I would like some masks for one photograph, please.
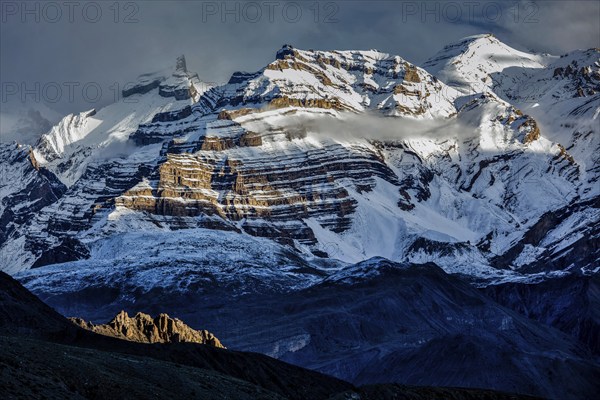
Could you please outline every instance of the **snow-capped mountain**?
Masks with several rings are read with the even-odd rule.
[[[587,184],[583,191],[590,196],[598,196],[598,171],[600,148],[599,121],[600,113],[600,49],[576,50],[560,56],[529,54],[511,48],[491,35],[479,35],[448,45],[424,64],[425,69],[456,89],[467,94],[492,92],[533,117],[542,129],[544,137],[562,145],[581,168],[582,180]]]
[[[23,162],[40,166],[67,187],[55,200],[4,229],[0,252],[3,268],[11,272],[92,257],[117,235],[156,231],[156,237],[186,234],[187,230],[227,231],[240,241],[263,236],[310,264],[325,259],[352,264],[378,255],[395,261],[436,262],[448,271],[490,281],[533,279],[541,273],[596,269],[594,251],[569,264],[568,252],[597,241],[597,152],[589,149],[599,143],[594,125],[599,112],[597,50],[579,51],[560,58],[519,52],[484,34],[449,45],[425,64],[427,71],[398,57],[374,51],[305,51],[285,45],[270,64],[256,73],[235,73],[225,86],[209,87],[188,71],[183,57],[177,60],[174,70],[142,75],[136,84],[124,91],[124,100],[101,109],[68,116],[44,135]],[[538,106],[530,105],[514,88],[536,81]],[[2,203],[11,204],[11,196],[23,195],[17,188],[3,197]],[[559,119],[577,113],[576,124]],[[536,110],[553,110],[551,118]],[[551,225],[543,222],[558,212]]]
[[[99,323],[122,309],[180,315],[210,329],[237,348],[261,352],[360,383],[375,383],[382,379],[419,383],[421,378],[397,366],[428,363],[441,370],[439,379],[429,384],[476,385],[559,398],[595,385],[591,358],[579,345],[593,347],[600,325],[592,311],[600,256],[599,130],[600,100],[599,49],[579,50],[560,57],[519,52],[486,34],[449,45],[420,67],[396,56],[374,51],[302,51],[286,44],[262,70],[235,73],[226,85],[211,87],[189,71],[182,56],[172,69],[143,75],[123,92],[123,99],[106,107],[66,116],[31,146],[9,143],[0,145],[0,265],[58,311]],[[497,364],[519,366],[507,373],[516,380],[496,380],[479,367],[491,348],[517,357]],[[446,372],[465,360],[448,359],[440,349],[469,346],[478,349],[460,376]],[[495,304],[462,278],[523,314],[523,307],[570,338]],[[547,304],[553,296],[532,297],[561,281],[573,282],[559,304]],[[555,375],[583,377],[555,391]],[[550,378],[534,390],[523,376],[542,376]],[[566,310],[582,309],[585,315],[562,318]],[[592,283],[581,290],[578,278]],[[329,332],[345,332],[335,340]]]
[[[573,178],[578,187],[577,196],[563,207],[548,212],[533,225],[511,249],[496,259],[503,263],[507,262],[518,268],[522,265],[542,265],[550,262],[569,267],[577,266],[577,258],[591,254],[597,259],[598,228],[598,211],[600,147],[600,49],[576,50],[560,56],[531,54],[518,51],[501,42],[492,35],[478,35],[447,46],[424,64],[426,69],[463,93],[493,93],[534,118],[543,136],[559,145],[561,153],[579,172]],[[589,266],[598,269],[596,261]]]

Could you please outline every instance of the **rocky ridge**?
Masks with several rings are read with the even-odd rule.
[[[73,323],[83,328],[99,334],[125,339],[131,341],[145,343],[179,343],[184,342],[204,344],[220,348],[225,348],[217,338],[211,333],[205,330],[195,330],[186,325],[184,322],[176,318],[174,319],[163,313],[153,318],[150,315],[139,312],[134,316],[130,318],[126,311],[121,311],[109,323],[97,325],[79,318],[69,318]]]

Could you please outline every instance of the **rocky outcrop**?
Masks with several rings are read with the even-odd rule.
[[[404,81],[408,82],[419,83],[421,82],[417,69],[415,66],[408,64],[410,63],[405,63],[405,70]]]
[[[252,108],[240,108],[242,109],[232,110],[222,110],[218,115],[217,119],[222,120],[232,120],[238,117],[247,115],[255,112],[258,111]]]
[[[154,318],[147,314],[139,312],[133,317],[129,317],[128,312],[122,311],[114,318],[106,324],[96,325],[79,318],[69,318],[73,323],[85,329],[107,336],[111,336],[136,342],[149,343],[178,343],[183,342],[204,344],[220,348],[225,348],[217,338],[211,333],[205,330],[195,330],[188,326],[182,321],[176,318],[172,318],[165,314],[160,314]]]
[[[536,121],[532,118],[528,118],[523,124],[519,126],[519,130],[525,131],[525,135],[523,141],[524,144],[529,144],[536,140],[537,140],[541,137],[540,130]]]
[[[281,96],[273,99],[269,102],[266,108],[269,109],[276,109],[290,107],[319,108],[326,109],[343,110],[349,108],[345,107],[335,98],[330,100],[326,99],[300,99],[292,98],[285,96]]]

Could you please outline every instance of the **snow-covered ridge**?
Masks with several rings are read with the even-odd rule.
[[[96,110],[92,109],[78,114],[70,114],[63,119],[47,133],[43,135],[38,145],[40,155],[44,153],[45,157],[40,157],[42,162],[51,161],[61,155],[67,146],[84,138],[91,131],[100,124],[100,120],[90,118],[96,114]]]
[[[361,112],[367,110],[378,110],[387,115],[408,115],[420,117],[448,116],[455,112],[451,99],[454,93],[426,72],[401,58],[373,50],[369,51],[323,51],[301,50],[285,45],[276,55],[276,60],[254,74],[236,73],[227,85],[211,90],[201,102],[213,109],[230,108],[238,109],[243,107],[258,108],[279,108],[291,106],[306,107],[313,107]]]
[[[499,87],[511,87],[518,83],[521,75],[533,70],[545,68],[548,63],[556,57],[532,54],[519,51],[506,45],[490,34],[468,37],[458,42],[450,44],[443,49],[423,64],[424,68],[447,84],[467,94],[478,93]],[[514,74],[503,73],[507,68],[519,67],[520,71]]]

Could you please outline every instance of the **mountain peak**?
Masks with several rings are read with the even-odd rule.
[[[201,82],[197,74],[192,72],[188,71],[185,55],[181,55],[176,58],[175,68],[171,67],[152,73],[146,73],[139,76],[130,87],[125,88],[122,93],[123,97],[128,97],[135,94],[145,94],[157,88],[159,89],[159,94],[163,97],[173,97],[177,100],[186,100],[191,99],[196,102],[199,97],[210,85]]]
[[[467,37],[447,45],[423,64],[423,68],[449,85],[465,92],[476,93],[489,90],[493,86],[498,84],[498,80],[503,79],[502,73],[515,67],[533,70],[543,68],[549,57],[520,51],[505,44],[491,34],[482,34]],[[511,84],[515,83],[511,80]]]
[[[288,44],[284,44],[281,49],[277,51],[276,55],[276,59],[283,59],[287,56],[293,56],[294,54],[294,48],[292,45]]]
[[[485,34],[481,34],[468,36],[454,42],[452,42],[446,45],[435,55],[425,63],[425,65],[430,64],[441,58],[446,59],[466,53],[472,49],[484,49],[491,45],[509,48],[509,47],[496,38],[493,34],[489,33]]]
[[[182,56],[177,57],[176,62],[176,70],[179,71],[184,72],[188,72],[187,69],[185,55],[180,55]]]
[[[491,33],[485,33],[481,34],[479,34],[468,36],[463,38],[458,42],[473,42],[488,39],[491,41],[501,42]]]
[[[252,109],[296,107],[309,108],[320,108],[351,111],[377,110],[387,115],[436,116],[447,116],[456,111],[451,101],[446,94],[441,95],[436,104],[427,99],[431,93],[440,93],[443,89],[442,84],[425,71],[407,62],[399,56],[395,56],[375,50],[303,50],[286,44],[277,52],[276,59],[259,71],[252,73],[235,72],[223,90],[226,95],[219,94],[218,107],[221,111],[222,107],[237,108],[241,106]]]

